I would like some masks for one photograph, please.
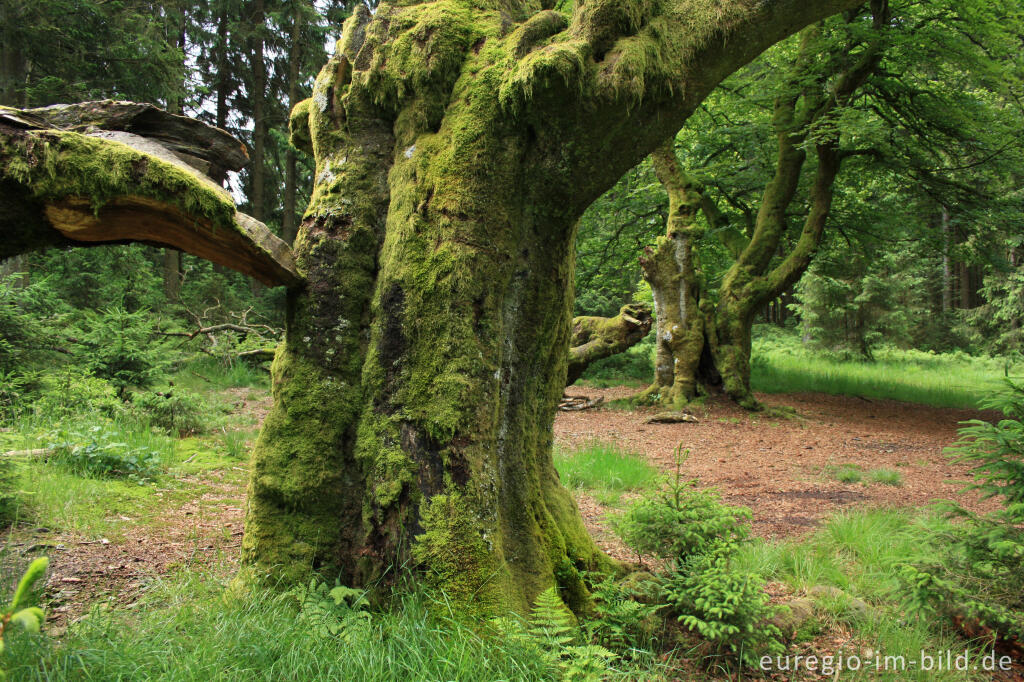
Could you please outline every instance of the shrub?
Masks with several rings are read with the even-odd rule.
[[[760,655],[781,651],[779,629],[768,622],[774,612],[763,589],[764,581],[759,575],[737,568],[734,561],[737,551],[749,535],[750,510],[722,504],[717,491],[697,489],[697,480],[684,480],[680,469],[688,454],[679,447],[676,451],[676,474],[667,491],[641,500],[617,521],[616,528],[628,544],[640,554],[653,554],[668,560],[668,570],[658,578],[672,612],[682,624],[711,643],[717,652],[729,651],[741,664],[753,665]]]
[[[111,477],[125,477],[141,481],[153,478],[161,471],[162,459],[159,452],[148,447],[126,443],[117,431],[99,426],[94,426],[84,431],[63,431],[56,434],[55,440],[49,447],[53,454],[54,459],[64,464],[77,474]]]
[[[644,603],[637,600],[635,592],[621,582],[610,577],[605,576],[591,586],[591,593],[594,600],[594,618],[583,625],[588,641],[616,652],[630,652],[647,648],[654,634],[657,623],[656,613],[663,605]]]
[[[98,313],[90,311],[86,314],[85,326],[88,330],[81,340],[80,351],[84,365],[95,375],[112,383],[121,399],[126,397],[128,389],[134,387],[145,388],[153,384],[161,377],[165,363],[161,350],[154,340],[153,323],[147,310],[129,312],[115,305]]]
[[[14,370],[7,372],[0,369],[0,423],[15,421],[24,409],[25,399],[32,383],[32,379],[18,371]],[[4,341],[0,339],[0,346]]]
[[[33,406],[35,412],[57,421],[69,418],[96,415],[108,418],[114,418],[126,413],[125,403],[119,399],[117,388],[106,380],[96,377],[81,369],[69,366],[41,377]]]
[[[903,576],[911,588],[911,605],[917,610],[942,613],[968,624],[974,622],[1020,644],[1024,642],[1024,559],[1024,387],[1009,382],[1009,390],[989,400],[985,406],[1001,410],[1008,418],[993,424],[978,420],[968,421],[960,430],[960,438],[948,452],[957,461],[971,464],[975,483],[967,488],[977,490],[986,498],[1002,498],[1004,508],[986,515],[977,515],[957,505],[947,505],[947,513],[964,521],[941,535],[939,546],[945,550],[935,561],[904,567]]]
[[[5,527],[12,523],[16,518],[19,504],[18,493],[19,472],[17,462],[8,457],[0,457],[0,527]]]
[[[25,284],[16,277],[0,280],[0,372],[10,372],[16,370],[24,370],[40,361],[48,349],[48,341],[62,325],[47,279]]]
[[[0,613],[0,654],[5,650],[4,638],[10,628],[16,625],[29,632],[38,633],[44,621],[44,612],[38,607],[29,605],[33,584],[43,577],[48,567],[48,558],[40,557],[32,561],[19,581],[11,602]],[[0,670],[0,677],[4,677],[4,673]]]
[[[680,467],[689,453],[678,451],[675,478],[666,491],[641,499],[613,523],[615,529],[627,544],[639,554],[646,554],[681,562],[691,556],[705,553],[721,547],[734,547],[748,536],[750,528],[744,523],[752,517],[749,509],[724,505],[717,491],[697,488],[698,480],[683,480]]]
[[[693,555],[679,565],[665,578],[663,587],[669,604],[683,625],[712,643],[717,651],[728,649],[741,663],[753,666],[761,655],[779,653],[784,649],[780,643],[781,631],[769,621],[776,611],[768,604],[769,596],[763,589],[764,581],[760,576],[734,568],[729,554],[711,553]]]
[[[148,418],[151,424],[173,435],[196,434],[204,432],[207,428],[205,416],[209,408],[200,396],[188,392],[176,390],[164,392],[135,394],[132,399],[133,404]]]

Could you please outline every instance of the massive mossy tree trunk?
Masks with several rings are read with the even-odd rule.
[[[884,33],[879,31],[888,21],[888,11],[882,2],[873,3],[875,33],[857,46],[856,57],[847,64],[829,54],[820,60],[827,65],[841,64],[832,72],[815,64],[822,49],[818,27],[805,29],[789,87],[775,102],[774,121],[777,144],[776,169],[762,196],[756,219],[748,235],[734,228],[701,187],[686,172],[675,153],[673,140],[652,153],[654,168],[669,197],[668,233],[641,257],[642,270],[653,291],[656,305],[658,343],[654,382],[639,398],[679,408],[703,391],[720,386],[735,402],[748,409],[761,409],[750,388],[751,331],[755,314],[793,285],[807,268],[821,240],[833,198],[833,187],[843,157],[858,150],[840,150],[840,132],[833,121],[837,108],[844,106],[877,67],[884,48]],[[701,213],[733,260],[714,296],[708,291],[700,264],[698,248],[707,231],[698,219]],[[788,218],[807,160],[807,148],[813,149],[813,175],[802,229],[787,246]]]
[[[859,3],[855,0],[666,0],[662,2],[588,0],[566,15],[541,0],[444,0],[380,5],[373,17],[361,7],[346,24],[338,51],[317,79],[313,95],[292,112],[293,139],[316,157],[316,185],[293,248],[301,282],[289,289],[286,338],[273,361],[273,405],[254,450],[243,551],[248,572],[291,580],[318,569],[349,584],[368,585],[412,565],[455,599],[484,611],[526,608],[538,592],[556,584],[569,604],[580,609],[588,599],[581,572],[612,567],[590,538],[551,461],[552,421],[566,380],[576,221],[588,205],[675,130],[724,77],[784,36],[817,19]],[[30,196],[47,202],[49,187],[42,177]],[[231,213],[219,204],[209,209],[230,227]]]
[[[524,608],[537,592],[556,583],[571,604],[582,605],[586,593],[580,572],[609,566],[588,536],[573,502],[559,482],[551,460],[551,421],[566,378],[575,224],[586,206],[679,125],[719,80],[786,32],[850,3],[718,3],[712,13],[700,3],[587,2],[570,18],[533,2],[439,2],[381,6],[374,17],[360,10],[346,25],[339,52],[318,78],[313,97],[292,114],[294,140],[308,141],[317,161],[317,185],[296,242],[296,258],[309,283],[290,297],[288,337],[274,364],[274,406],[255,449],[244,548],[245,562],[258,572],[298,577],[313,567],[339,571],[342,582],[366,584],[411,563],[456,598],[487,608]]]

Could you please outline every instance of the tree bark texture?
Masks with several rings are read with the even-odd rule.
[[[319,76],[311,99],[297,106],[291,121],[296,145],[313,149],[317,164],[315,192],[294,244],[298,264],[309,284],[290,296],[288,333],[273,367],[275,404],[254,451],[243,558],[253,571],[298,578],[311,568],[332,568],[347,584],[369,584],[401,566],[414,565],[455,599],[484,610],[525,609],[536,594],[555,583],[569,604],[580,609],[588,599],[581,572],[611,568],[611,563],[594,545],[551,463],[553,413],[566,381],[575,225],[585,207],[676,128],[720,79],[797,26],[853,3],[726,3],[719,16],[704,16],[693,3],[672,3],[675,14],[619,2],[587,2],[570,17],[530,2],[479,3],[476,10],[456,1],[382,6],[372,17],[360,8],[346,24],[340,50]]]

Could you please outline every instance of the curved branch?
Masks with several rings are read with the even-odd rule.
[[[91,103],[84,105],[29,111],[0,108],[0,260],[46,247],[137,242],[176,248],[249,275],[268,285],[298,286],[302,281],[287,245],[256,220],[237,211],[229,193],[200,171],[235,166],[246,157],[240,154],[231,159],[230,136],[199,122],[166,114],[146,105],[123,103]],[[156,127],[163,116],[169,126],[149,137],[122,130],[138,118],[118,119],[121,111],[133,107],[146,113],[145,120]],[[68,123],[71,130],[54,127]]]
[[[653,317],[648,306],[634,303],[623,306],[616,317],[611,318],[584,316],[574,318],[569,353],[569,364],[566,385],[573,385],[592,362],[623,352],[640,341],[650,332],[653,322]]]

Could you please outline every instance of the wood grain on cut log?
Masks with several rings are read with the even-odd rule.
[[[0,205],[4,210],[0,215],[0,260],[45,247],[136,242],[173,247],[244,273],[270,286],[298,286],[302,282],[289,247],[260,222],[235,210],[232,196],[220,185],[229,170],[239,170],[248,160],[243,146],[226,132],[188,118],[169,114],[149,105],[107,101],[24,110],[0,108]]]

